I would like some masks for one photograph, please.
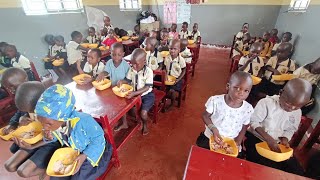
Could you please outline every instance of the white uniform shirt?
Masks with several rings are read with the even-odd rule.
[[[176,58],[173,61],[172,59],[170,55],[166,57],[164,61],[164,64],[166,68],[167,74],[173,76],[177,78],[181,75],[183,67],[184,68],[186,68],[186,64],[185,59],[180,56],[180,55]]]
[[[98,43],[99,37],[96,35],[92,36],[88,36],[86,39],[88,42],[89,43],[93,44]]]
[[[148,91],[144,92],[141,96],[143,96],[147,94],[152,91],[153,81],[153,70],[150,68],[146,66],[143,69],[138,72],[131,68],[129,70],[126,77],[127,80],[131,81],[133,87],[135,92],[136,91],[139,90],[145,87],[145,86],[149,86],[149,87]]]
[[[313,85],[317,85],[317,84],[320,80],[320,74],[313,74],[303,66],[299,68],[294,71],[293,74],[297,76],[299,78],[300,78],[304,79],[308,81]]]
[[[80,44],[79,44],[74,41],[70,41],[67,45],[66,47],[67,51],[68,61],[69,65],[71,65],[75,63],[79,60],[81,61],[82,59],[82,53],[80,49],[79,48]]]
[[[198,37],[202,36],[200,35],[200,31],[194,32],[193,30],[191,33],[191,37],[192,36],[194,41],[196,42]]]
[[[179,33],[180,40],[181,39],[186,39],[191,35],[190,31],[186,30],[188,31],[184,32],[181,30]]]
[[[192,56],[191,58],[192,54],[191,51],[189,51],[191,50],[186,47],[184,51],[180,52],[180,55],[184,58],[186,63],[191,63],[192,61]]]
[[[25,56],[21,55],[20,55],[17,60],[17,57],[12,58],[11,61],[12,66],[18,68],[27,69],[31,68],[31,67],[29,59],[28,60]]]
[[[210,97],[206,103],[205,105],[206,109],[207,112],[211,114],[211,120],[214,125],[219,130],[219,134],[222,136],[232,138],[236,138],[239,134],[242,129],[243,125],[248,125],[250,122],[250,118],[253,112],[253,108],[248,102],[244,101],[243,102],[242,106],[238,108],[232,108],[226,104],[225,99],[225,94],[221,94],[223,95],[218,95]],[[209,138],[213,135],[211,130],[206,126],[205,133],[204,131],[205,136]]]
[[[267,63],[266,66],[270,66],[275,69],[279,71],[282,74],[286,74],[290,73],[294,71],[295,71],[295,62],[292,60],[288,58],[288,59],[279,63],[278,64],[278,60],[277,56],[274,56],[270,58]],[[274,81],[272,78],[273,73],[270,71],[266,70],[265,75],[265,77],[273,83],[276,84],[281,85],[285,84],[285,81]],[[290,70],[291,72],[289,72]]]
[[[248,64],[248,65],[244,70],[244,72],[247,72],[254,76],[257,76],[261,68],[264,67],[264,63],[263,59],[260,58],[262,57],[256,57],[252,62]],[[250,58],[247,56],[242,56],[239,61],[239,65],[242,65],[243,66]]]
[[[146,65],[153,70],[155,70],[159,68],[159,64],[163,63],[163,59],[160,52],[156,51],[158,52],[154,51],[152,54],[150,51],[147,51],[146,61]],[[155,53],[157,53],[157,57],[156,58]]]
[[[94,77],[95,77],[99,74],[104,71],[105,66],[104,63],[100,62],[94,67],[90,64],[87,61],[86,63],[83,70],[86,73],[91,73],[91,71]]]

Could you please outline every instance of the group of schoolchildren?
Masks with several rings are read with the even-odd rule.
[[[5,168],[10,172],[16,172],[20,176],[26,178],[38,175],[41,180],[45,177],[45,170],[54,151],[62,147],[71,147],[81,153],[77,158],[77,166],[72,176],[63,178],[55,177],[49,177],[53,179],[96,179],[105,172],[111,157],[112,151],[111,145],[104,137],[103,130],[95,120],[89,115],[75,110],[75,98],[71,91],[63,85],[34,81],[30,67],[30,61],[19,53],[13,45],[1,44],[1,64],[9,63],[2,76],[1,87],[15,96],[15,103],[18,110],[10,120],[9,124],[2,131],[3,136],[8,134],[20,126],[24,126],[34,121],[42,122],[44,140],[32,145],[13,137],[13,144],[9,150],[14,154],[5,163]],[[84,41],[81,33],[77,31],[72,32],[70,42],[65,45],[63,36],[46,35],[45,40],[49,46],[49,51],[47,57],[49,61],[45,62],[46,69],[62,78],[72,77],[78,74],[88,74],[92,76],[84,82],[90,84],[93,80],[101,81],[105,78],[109,78],[114,86],[120,86],[124,84],[132,84],[134,91],[125,96],[129,99],[136,96],[141,96],[142,102],[141,108],[142,134],[145,135],[149,133],[147,126],[148,112],[154,104],[155,96],[152,91],[153,80],[159,78],[153,74],[153,70],[164,70],[166,74],[178,78],[174,86],[168,86],[167,93],[172,103],[165,109],[170,109],[174,104],[177,91],[181,90],[182,85],[186,70],[186,60],[191,63],[192,54],[187,47],[188,41],[182,33],[186,33],[188,24],[184,23],[181,32],[181,36],[172,37],[168,34],[176,34],[176,24],[172,25],[170,32],[165,29],[161,31],[161,37],[159,43],[154,31],[150,33],[150,37],[146,37],[135,27],[135,35],[140,37],[145,47],[136,49],[132,52],[130,64],[124,60],[124,50],[123,45],[115,40],[117,38],[109,17],[105,17],[105,25],[100,35],[96,34],[94,28],[90,27],[88,31],[88,36]],[[98,48],[90,49],[81,46],[81,42],[94,43],[110,47],[111,59],[105,63],[101,61],[101,52]],[[121,119],[121,123],[114,128],[115,132],[129,127],[125,115]],[[188,39],[194,38],[198,40],[201,36],[196,23],[193,33],[189,33]],[[66,61],[60,66],[53,66],[51,61],[62,58]],[[160,51],[169,51],[169,56],[162,56]]]
[[[312,95],[316,86],[320,79],[320,58],[315,61],[297,69],[294,61],[290,59],[293,48],[290,42],[292,33],[286,32],[280,42],[275,28],[271,31],[272,37],[267,31],[261,40],[260,39],[252,41],[248,32],[249,25],[245,23],[241,32],[236,35],[237,40],[235,43],[233,57],[237,56],[241,56],[239,63],[239,69],[232,74],[226,88],[228,93],[221,95],[216,95],[209,98],[205,105],[206,111],[203,113],[202,118],[205,125],[205,131],[201,133],[197,139],[196,144],[202,148],[210,149],[209,141],[212,136],[216,143],[223,145],[223,136],[234,139],[239,148],[241,158],[245,158],[246,160],[301,175],[305,174],[296,159],[292,157],[288,160],[281,162],[275,162],[263,157],[257,153],[255,145],[260,142],[265,141],[271,150],[277,152],[281,152],[278,145],[279,143],[290,148],[290,141],[293,135],[298,129],[302,114],[301,109],[306,107],[312,99]],[[290,73],[296,75],[295,78],[289,81],[273,81],[272,75],[288,74]],[[253,85],[252,76],[262,77],[262,82],[257,85]],[[250,100],[250,96],[261,99],[256,103],[251,102],[249,103],[245,100]]]

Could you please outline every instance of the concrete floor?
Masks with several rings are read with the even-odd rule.
[[[225,92],[225,87],[229,74],[230,61],[228,60],[229,50],[222,50],[206,48],[202,48],[200,52],[200,57],[197,66],[195,76],[190,79],[190,83],[187,92],[187,98],[180,109],[176,108],[169,112],[160,114],[159,120],[157,124],[149,124],[150,132],[147,136],[143,136],[138,132],[120,149],[119,153],[121,165],[119,169],[113,168],[105,179],[120,180],[171,180],[182,179],[188,155],[191,145],[195,144],[196,139],[200,132],[204,130],[204,123],[202,122],[201,115],[204,110],[204,105],[207,99],[212,95],[221,94]],[[9,173],[4,169],[3,165],[10,155],[9,150],[10,142],[0,141],[1,152],[0,157],[0,180],[14,180],[22,179],[13,173]]]

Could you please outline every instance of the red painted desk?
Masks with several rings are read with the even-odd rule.
[[[211,180],[215,179],[228,180],[240,180],[244,179],[265,180],[300,180],[309,179],[304,177],[299,176],[275,169],[264,166],[236,158],[216,153],[196,146],[192,146],[190,152],[184,175],[184,180]]]
[[[110,54],[110,50],[105,50],[107,51],[102,51],[101,50],[102,54],[101,58],[106,58],[104,57],[110,56],[111,52]]]
[[[122,43],[124,46],[125,50],[125,54],[128,55],[132,53],[132,49],[131,51],[130,47],[137,48],[139,48],[139,41],[133,41],[130,39],[131,40],[122,41]]]
[[[95,118],[100,120],[98,122],[102,123],[105,133],[108,133],[113,148],[118,150],[131,136],[138,128],[138,124],[130,133],[121,143],[117,148],[116,146],[111,127],[115,125],[119,121],[121,117],[125,114],[135,105],[137,110],[136,114],[138,118],[139,116],[138,110],[140,110],[141,102],[141,97],[139,96],[129,100],[124,98],[118,97],[113,93],[111,88],[101,91],[95,89],[91,84],[85,85],[78,85],[74,82],[69,83],[65,86],[70,89],[73,93],[76,99],[76,106],[77,110],[82,110],[82,112],[89,114]],[[114,153],[114,157],[116,161],[115,165],[119,166],[120,164],[116,150]]]

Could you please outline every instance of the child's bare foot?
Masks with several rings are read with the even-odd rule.
[[[115,127],[114,130],[116,132],[117,132],[123,129],[128,129],[129,126],[126,124],[122,123],[122,124]]]

